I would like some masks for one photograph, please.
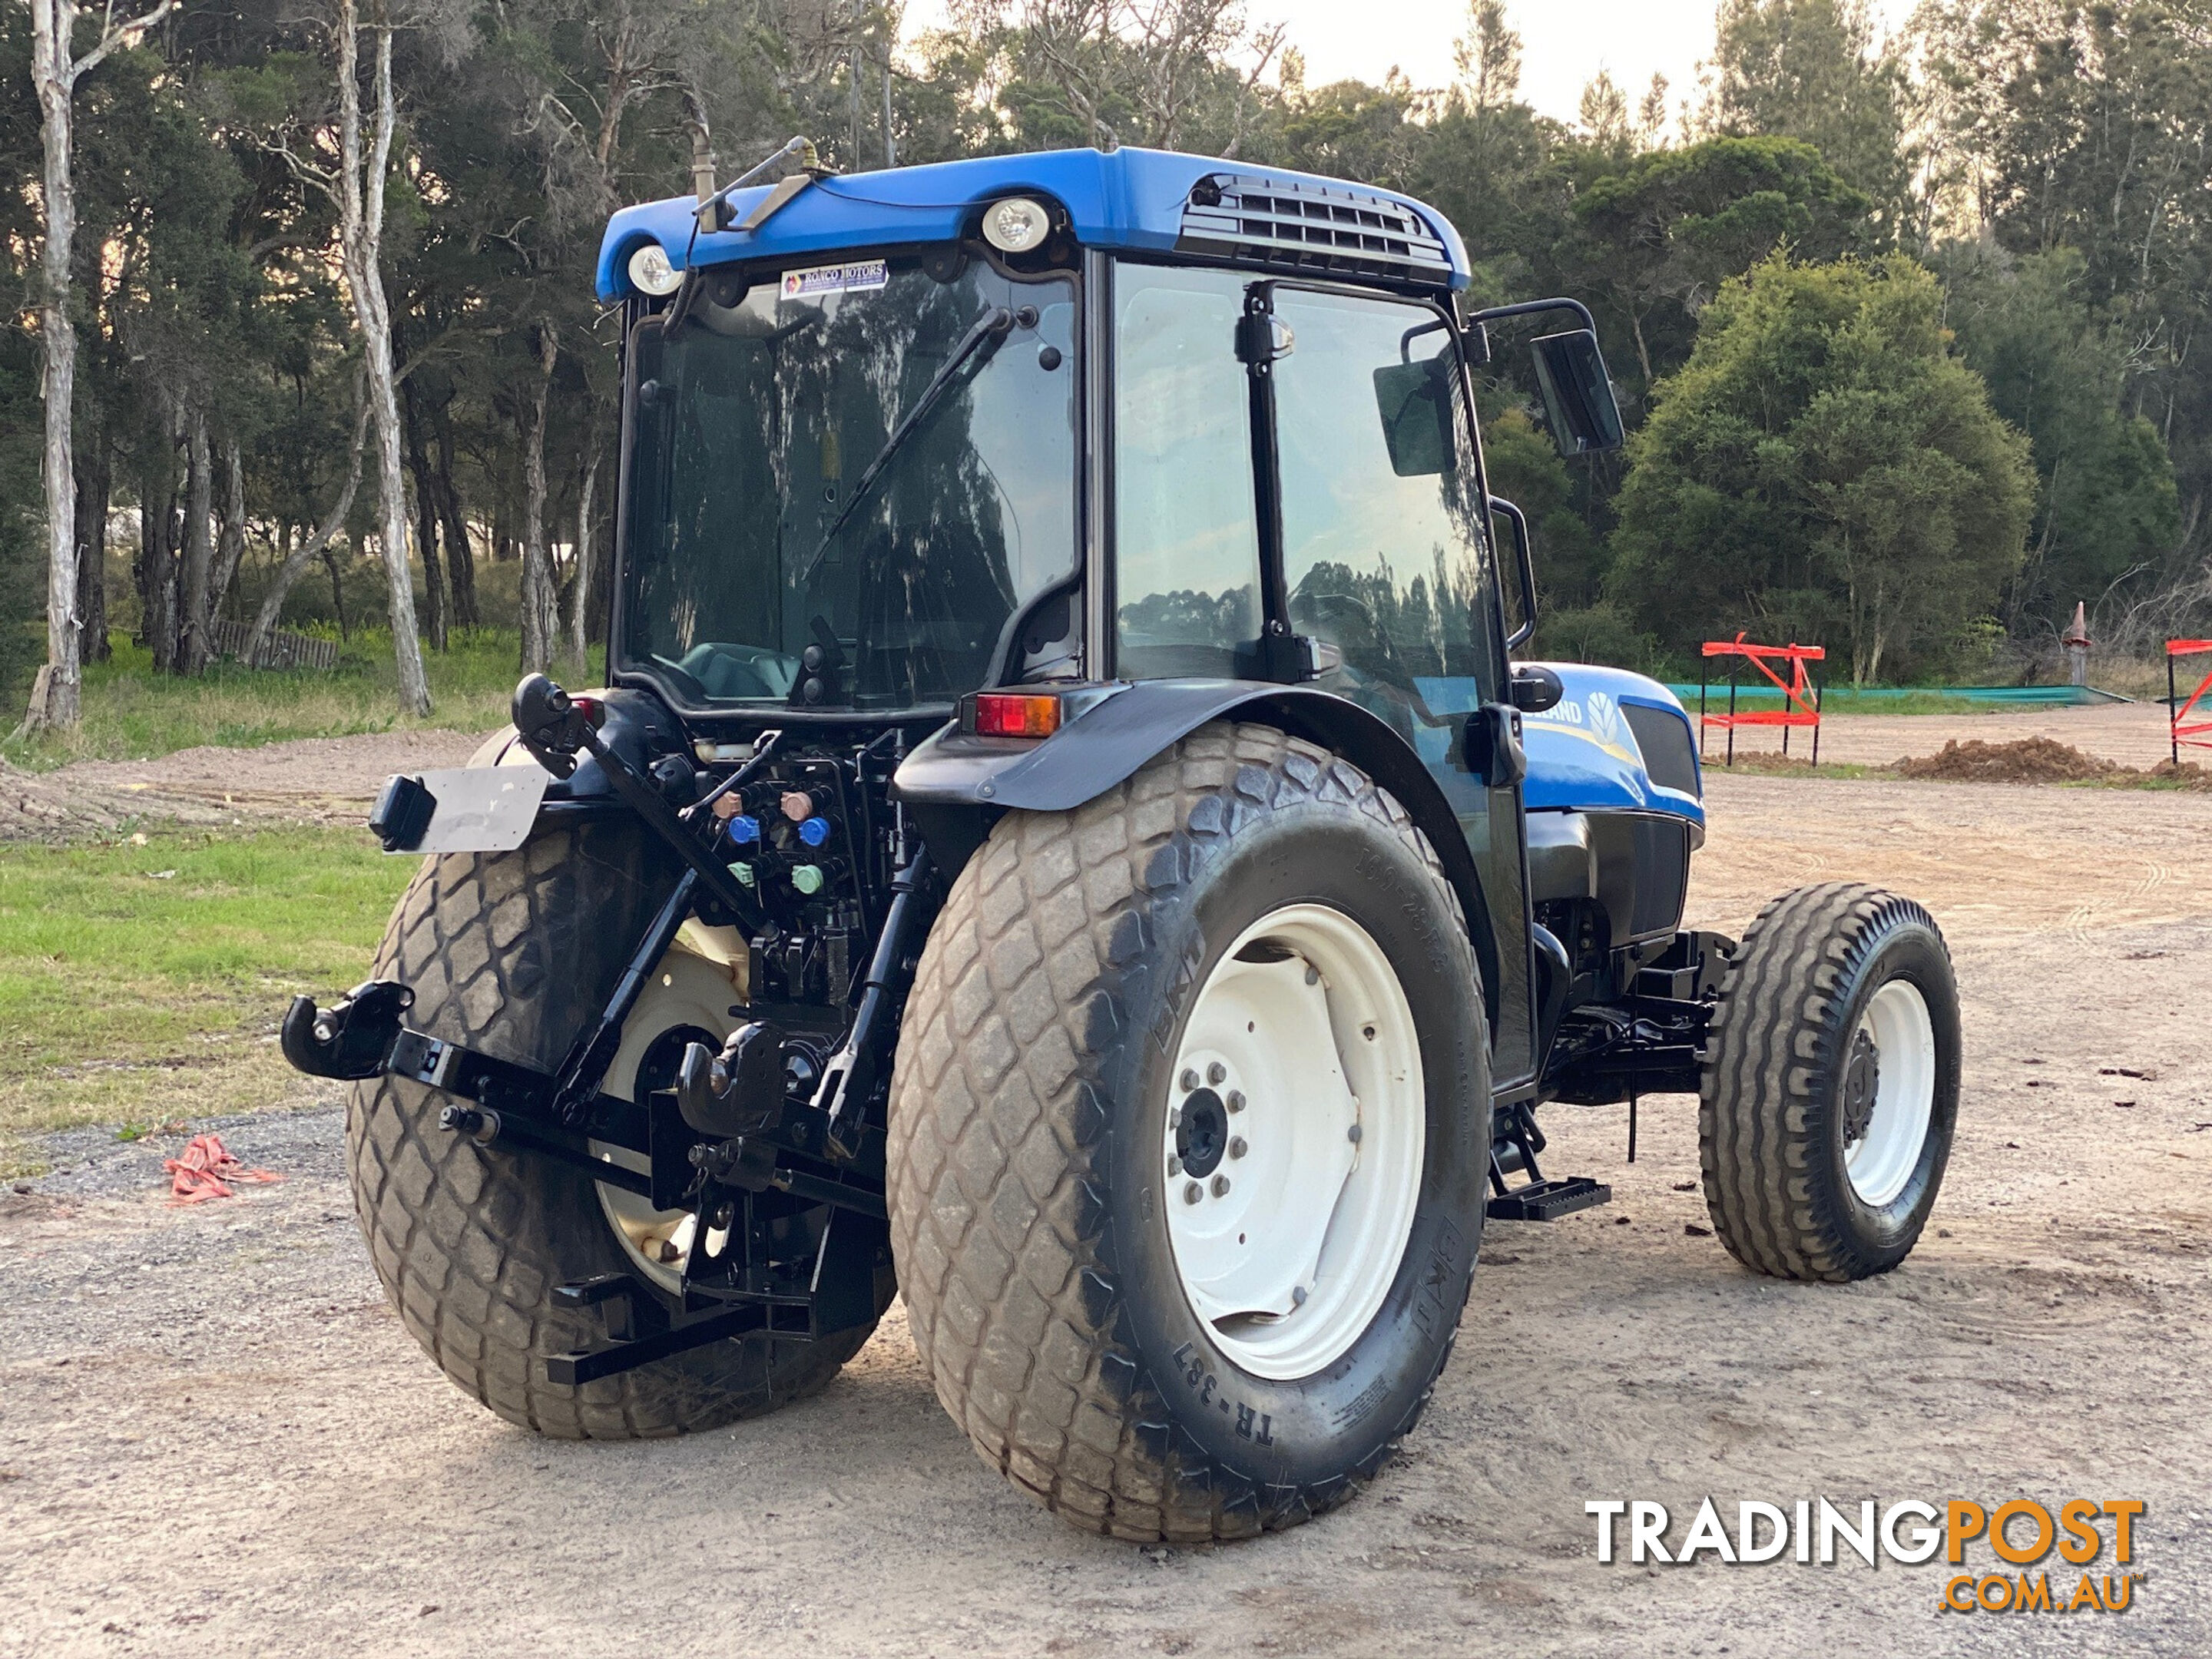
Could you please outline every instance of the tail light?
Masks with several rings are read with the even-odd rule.
[[[1060,730],[1062,718],[1061,701],[1058,695],[1000,691],[978,693],[972,697],[969,728],[976,735],[1028,738],[1046,738]]]

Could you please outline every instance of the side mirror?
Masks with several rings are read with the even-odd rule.
[[[1564,682],[1557,672],[1546,665],[1516,665],[1507,686],[1510,705],[1526,714],[1541,714],[1557,706],[1565,697]]]
[[[1399,477],[1438,476],[1448,471],[1455,445],[1451,410],[1453,360],[1448,354],[1421,361],[1382,367],[1373,371],[1376,404],[1394,473]]]
[[[1539,386],[1554,443],[1564,456],[1620,448],[1625,438],[1623,421],[1594,331],[1583,329],[1540,337],[1531,344]]]

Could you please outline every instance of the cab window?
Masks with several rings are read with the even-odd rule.
[[[1123,264],[1115,272],[1114,394],[1115,625],[1117,672],[1130,678],[1235,675],[1260,636],[1259,538],[1253,487],[1249,399],[1245,370],[1235,355],[1236,328],[1244,299],[1244,281],[1224,273]]]

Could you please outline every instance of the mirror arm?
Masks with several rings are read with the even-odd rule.
[[[1517,548],[1523,612],[1522,621],[1507,637],[1506,645],[1509,652],[1518,648],[1532,636],[1535,628],[1537,602],[1530,535],[1525,515],[1515,503],[1493,495],[1488,498],[1488,507],[1492,515],[1504,519],[1513,526]]]
[[[1595,333],[1596,330],[1595,320],[1588,307],[1579,301],[1565,297],[1555,297],[1488,308],[1474,313],[1464,320],[1463,329],[1470,329],[1499,320],[1556,310],[1572,311],[1581,320],[1582,325]]]

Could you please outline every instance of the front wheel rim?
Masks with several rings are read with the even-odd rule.
[[[1927,1002],[1917,986],[1902,978],[1883,983],[1869,1000],[1846,1051],[1842,1085],[1844,1172],[1859,1200],[1871,1208],[1885,1208],[1903,1192],[1920,1163],[1933,1113],[1936,1070],[1936,1037]]]
[[[1389,957],[1365,929],[1342,911],[1310,902],[1279,908],[1245,929],[1216,963],[1194,1002],[1169,1081],[1163,1146],[1168,1234],[1185,1298],[1223,1353],[1250,1374],[1282,1381],[1310,1376],[1342,1358],[1373,1322],[1399,1272],[1417,1206],[1425,1148],[1425,1092],[1413,1012]]]

